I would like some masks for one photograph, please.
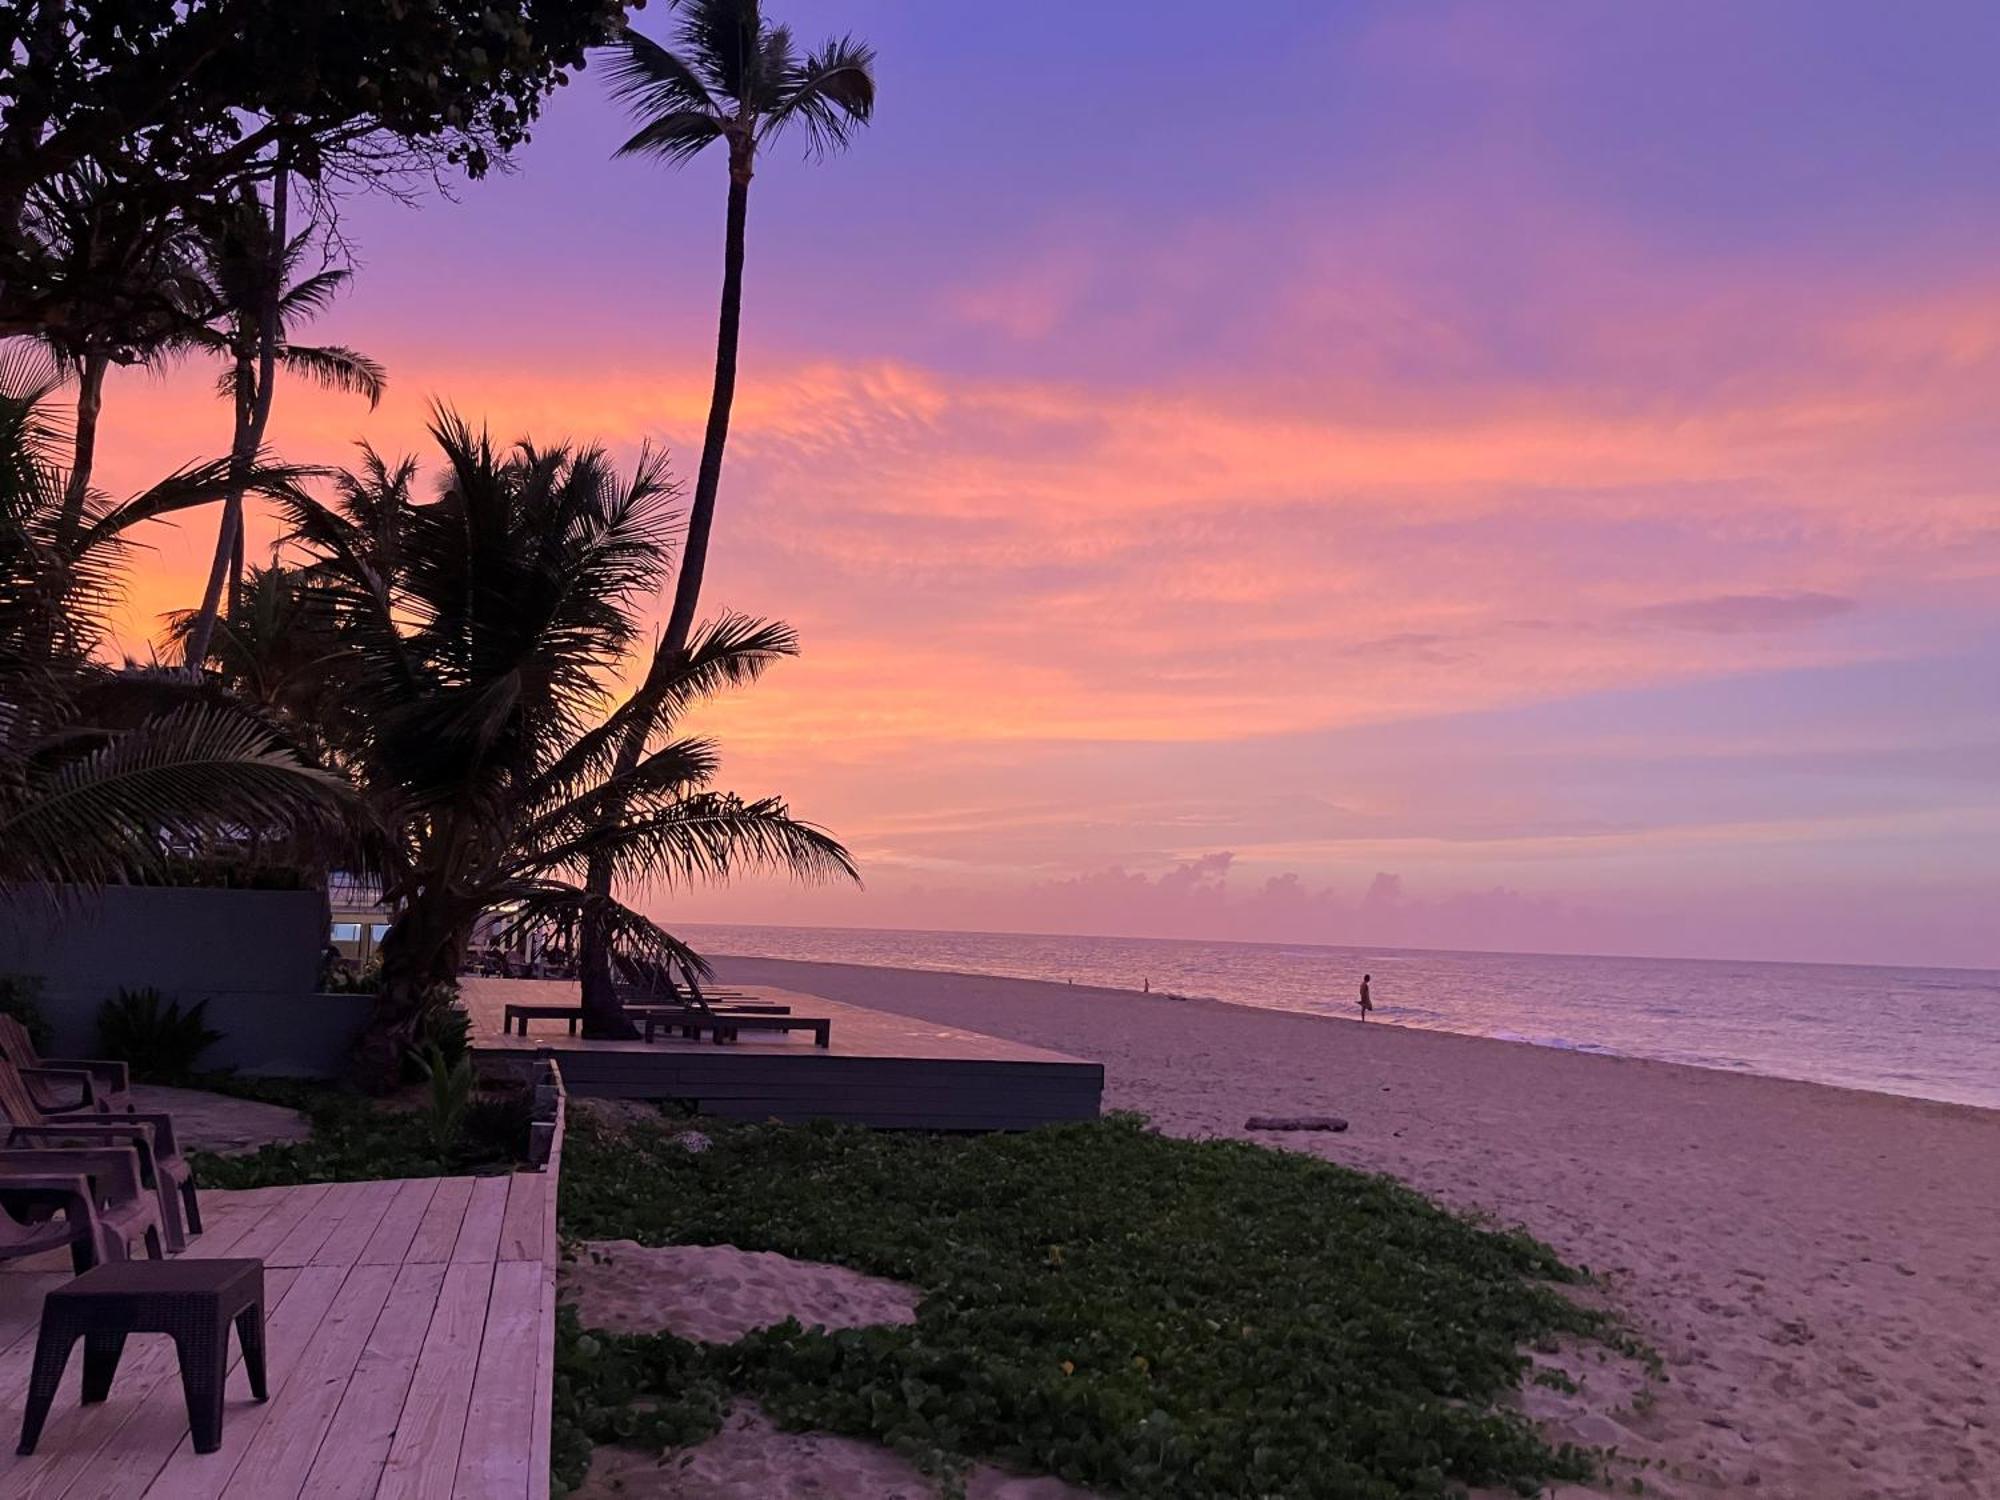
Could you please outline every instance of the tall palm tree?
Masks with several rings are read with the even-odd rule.
[[[687,642],[696,617],[735,392],[749,188],[761,146],[795,128],[815,157],[844,148],[872,116],[875,98],[874,49],[850,37],[830,39],[814,51],[799,52],[789,28],[766,21],[759,0],[682,0],[673,49],[630,31],[618,42],[611,70],[613,92],[641,123],[616,155],[652,157],[671,166],[683,165],[719,142],[727,155],[728,185],[718,339],[710,406],[674,596],[656,667],[663,681]],[[608,951],[598,935],[586,928],[581,951],[585,1034],[629,1035],[612,983]],[[592,893],[609,896],[611,871],[602,863],[588,875]],[[636,739],[624,746],[623,766],[635,762],[642,749]],[[649,679],[641,691],[658,691],[662,683]]]
[[[222,205],[202,228],[198,246],[213,321],[188,332],[187,342],[225,360],[217,390],[233,402],[232,475],[244,477],[244,486],[226,495],[210,572],[200,606],[186,632],[186,665],[196,672],[206,663],[218,613],[239,596],[244,564],[243,507],[248,477],[264,444],[279,369],[314,380],[326,388],[364,396],[373,410],[386,386],[386,374],[378,363],[357,351],[338,345],[310,346],[291,342],[292,328],[323,311],[351,275],[344,267],[327,266],[293,281],[311,249],[313,230],[286,237],[287,175],[279,171],[268,206],[250,186]]]
[[[29,258],[25,273],[38,284],[45,308],[35,337],[77,383],[64,519],[72,528],[79,523],[91,482],[105,376],[113,364],[149,363],[174,350],[204,291],[185,244],[185,226],[175,218],[151,213],[96,168],[82,168],[38,185],[25,200],[21,243]]]
[[[267,722],[216,695],[107,670],[92,659],[101,642],[102,612],[116,597],[127,532],[142,521],[220,499],[226,466],[198,465],[119,505],[87,491],[74,525],[66,517],[70,486],[60,458],[71,437],[52,409],[62,379],[47,357],[16,344],[0,357],[0,700],[0,884],[90,884],[159,874],[177,850],[281,830],[330,816],[342,803],[340,782],[303,764]]]
[[[744,867],[780,868],[809,879],[854,876],[846,850],[773,798],[748,800],[714,790],[715,746],[672,732],[688,703],[754,677],[797,647],[787,627],[729,616],[696,633],[654,693],[615,698],[612,685],[640,636],[643,606],[665,575],[674,519],[664,465],[649,455],[622,481],[599,449],[518,445],[505,453],[443,409],[431,428],[447,463],[437,499],[409,504],[407,471],[374,460],[341,480],[330,503],[301,497],[280,501],[347,655],[344,695],[355,711],[355,732],[335,753],[356,780],[381,839],[385,894],[395,913],[382,947],[383,985],[356,1061],[360,1082],[387,1084],[419,1019],[456,975],[482,913],[568,941],[586,923],[626,954],[703,974],[700,957],[646,916],[581,884],[594,861],[636,884],[721,879]],[[622,747],[636,737],[643,748],[637,763],[619,768]]]

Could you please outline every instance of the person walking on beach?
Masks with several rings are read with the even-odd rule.
[[[1361,1019],[1365,1022],[1373,1008],[1370,985],[1372,976],[1365,973],[1359,989],[1359,1006],[1361,1013]]]

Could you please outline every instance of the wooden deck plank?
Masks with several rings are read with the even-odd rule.
[[[246,1257],[269,1259],[275,1249],[327,1194],[330,1188],[329,1184],[311,1184],[295,1188],[239,1239],[230,1253]],[[189,1253],[202,1253],[204,1236],[195,1241]]]
[[[361,1253],[360,1264],[401,1265],[409,1256],[409,1252],[440,1183],[436,1178],[403,1179],[382,1215],[379,1223]]]
[[[508,1192],[509,1178],[494,1176],[474,1179],[471,1196],[459,1234],[450,1258],[455,1263],[492,1263],[496,1258]]]
[[[375,1494],[403,1409],[444,1281],[446,1266],[441,1262],[405,1264],[397,1267],[394,1285],[356,1365],[319,1452],[301,1490],[301,1500],[367,1500]]]
[[[528,1500],[533,1444],[522,1440],[532,1429],[536,1404],[537,1342],[545,1268],[539,1260],[501,1261],[495,1269],[452,1494],[465,1500]]]
[[[353,1266],[378,1229],[401,1184],[393,1178],[358,1184],[362,1191],[352,1196],[342,1221],[313,1254],[310,1264]]]
[[[37,1451],[32,1457],[0,1456],[0,1492],[15,1500],[122,1500],[141,1494],[187,1436],[186,1412],[173,1344],[165,1336],[139,1335],[128,1344],[107,1400],[91,1407],[81,1405],[81,1353],[73,1353]],[[267,1325],[272,1326],[295,1286],[298,1272],[283,1268],[266,1273]],[[17,1388],[25,1387],[25,1364]]]
[[[308,1273],[342,1273],[326,1312],[298,1350],[282,1392],[273,1389],[271,1402],[239,1405],[226,1411],[222,1447],[212,1455],[196,1455],[190,1441],[181,1444],[148,1493],[148,1500],[215,1500],[227,1493],[258,1496],[262,1500],[292,1500],[300,1491],[395,1278],[394,1267],[314,1266]],[[247,1399],[247,1376],[237,1375]]]
[[[553,1260],[543,1264],[536,1354],[535,1395],[530,1432],[529,1500],[550,1500],[557,1288],[555,1266]]]
[[[108,1402],[88,1409],[80,1406],[81,1354],[74,1352],[36,1456],[21,1459],[8,1450],[0,1454],[0,1494],[59,1495],[75,1482],[160,1380],[174,1378],[176,1369],[171,1341],[144,1335],[129,1344]],[[215,1193],[203,1197],[210,1227],[183,1252],[185,1259],[219,1258],[235,1254],[245,1238],[285,1201],[285,1194],[311,1191],[299,1189],[258,1189],[239,1194]],[[25,1390],[34,1343],[33,1328],[0,1356],[0,1390]],[[293,1272],[266,1271],[267,1318],[289,1289]],[[156,1460],[163,1465],[170,1451],[162,1444]],[[40,1303],[37,1295],[33,1313],[38,1323]],[[144,1470],[144,1463],[134,1463],[133,1472]]]
[[[507,1179],[507,1194],[498,1236],[497,1257],[502,1262],[531,1261],[539,1263],[543,1255],[543,1235],[546,1207],[546,1176],[539,1172],[517,1172]]]
[[[366,1182],[342,1182],[329,1185],[326,1193],[319,1201],[264,1258],[268,1265],[306,1266],[312,1264],[313,1258],[375,1184]]]
[[[405,1258],[406,1262],[450,1262],[471,1196],[474,1180],[466,1177],[440,1179]]]
[[[12,1275],[4,1284],[4,1300],[0,1300],[0,1360],[22,1340],[32,1347],[38,1329],[43,1297],[47,1292],[71,1279],[73,1271],[66,1270]]]
[[[266,1318],[266,1364],[271,1402],[263,1408],[252,1401],[240,1365],[240,1351],[232,1338],[221,1449],[210,1455],[193,1454],[181,1381],[170,1376],[157,1382],[130,1421],[116,1435],[81,1483],[63,1492],[65,1500],[125,1500],[139,1492],[154,1500],[168,1500],[187,1484],[200,1493],[222,1493],[236,1469],[259,1410],[275,1409],[286,1399],[290,1376],[337,1297],[346,1273],[341,1268],[297,1267],[287,1295]],[[124,1469],[126,1462],[150,1467],[151,1487],[130,1482]],[[246,1476],[242,1495],[259,1494],[252,1476]]]
[[[454,1263],[447,1271],[377,1491],[377,1500],[450,1500],[460,1454],[494,1270],[492,1262]]]

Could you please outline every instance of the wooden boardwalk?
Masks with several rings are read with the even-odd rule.
[[[795,1015],[831,1018],[830,1048],[817,1048],[809,1035],[745,1031],[730,1045],[662,1036],[655,1041],[591,1041],[569,1036],[561,1022],[537,1021],[527,1038],[502,1033],[505,1003],[575,1004],[577,985],[558,981],[468,979],[461,986],[480,1054],[557,1058],[569,1095],[686,1101],[702,1113],[738,1119],[829,1120],[885,1128],[1008,1130],[1098,1116],[1103,1082],[1103,1065],[987,1035],[771,987],[752,987],[757,998],[787,1002]]]
[[[0,1436],[0,1494],[13,1500],[173,1500],[229,1495],[244,1500],[544,1500],[548,1493],[555,1306],[555,1169],[504,1176],[396,1180],[202,1193],[207,1229],[184,1253],[191,1257],[259,1257],[265,1262],[269,1403],[253,1403],[240,1368],[231,1366],[221,1450],[208,1456],[193,1453],[171,1342],[162,1336],[133,1335],[106,1403],[80,1406],[80,1345],[34,1456],[13,1454],[43,1291],[68,1279],[66,1261],[41,1258],[0,1275],[0,1411],[11,1425]]]

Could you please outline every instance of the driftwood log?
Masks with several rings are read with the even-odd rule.
[[[1256,1131],[1319,1131],[1342,1132],[1349,1127],[1346,1119],[1333,1116],[1253,1116],[1246,1121],[1244,1129]]]

